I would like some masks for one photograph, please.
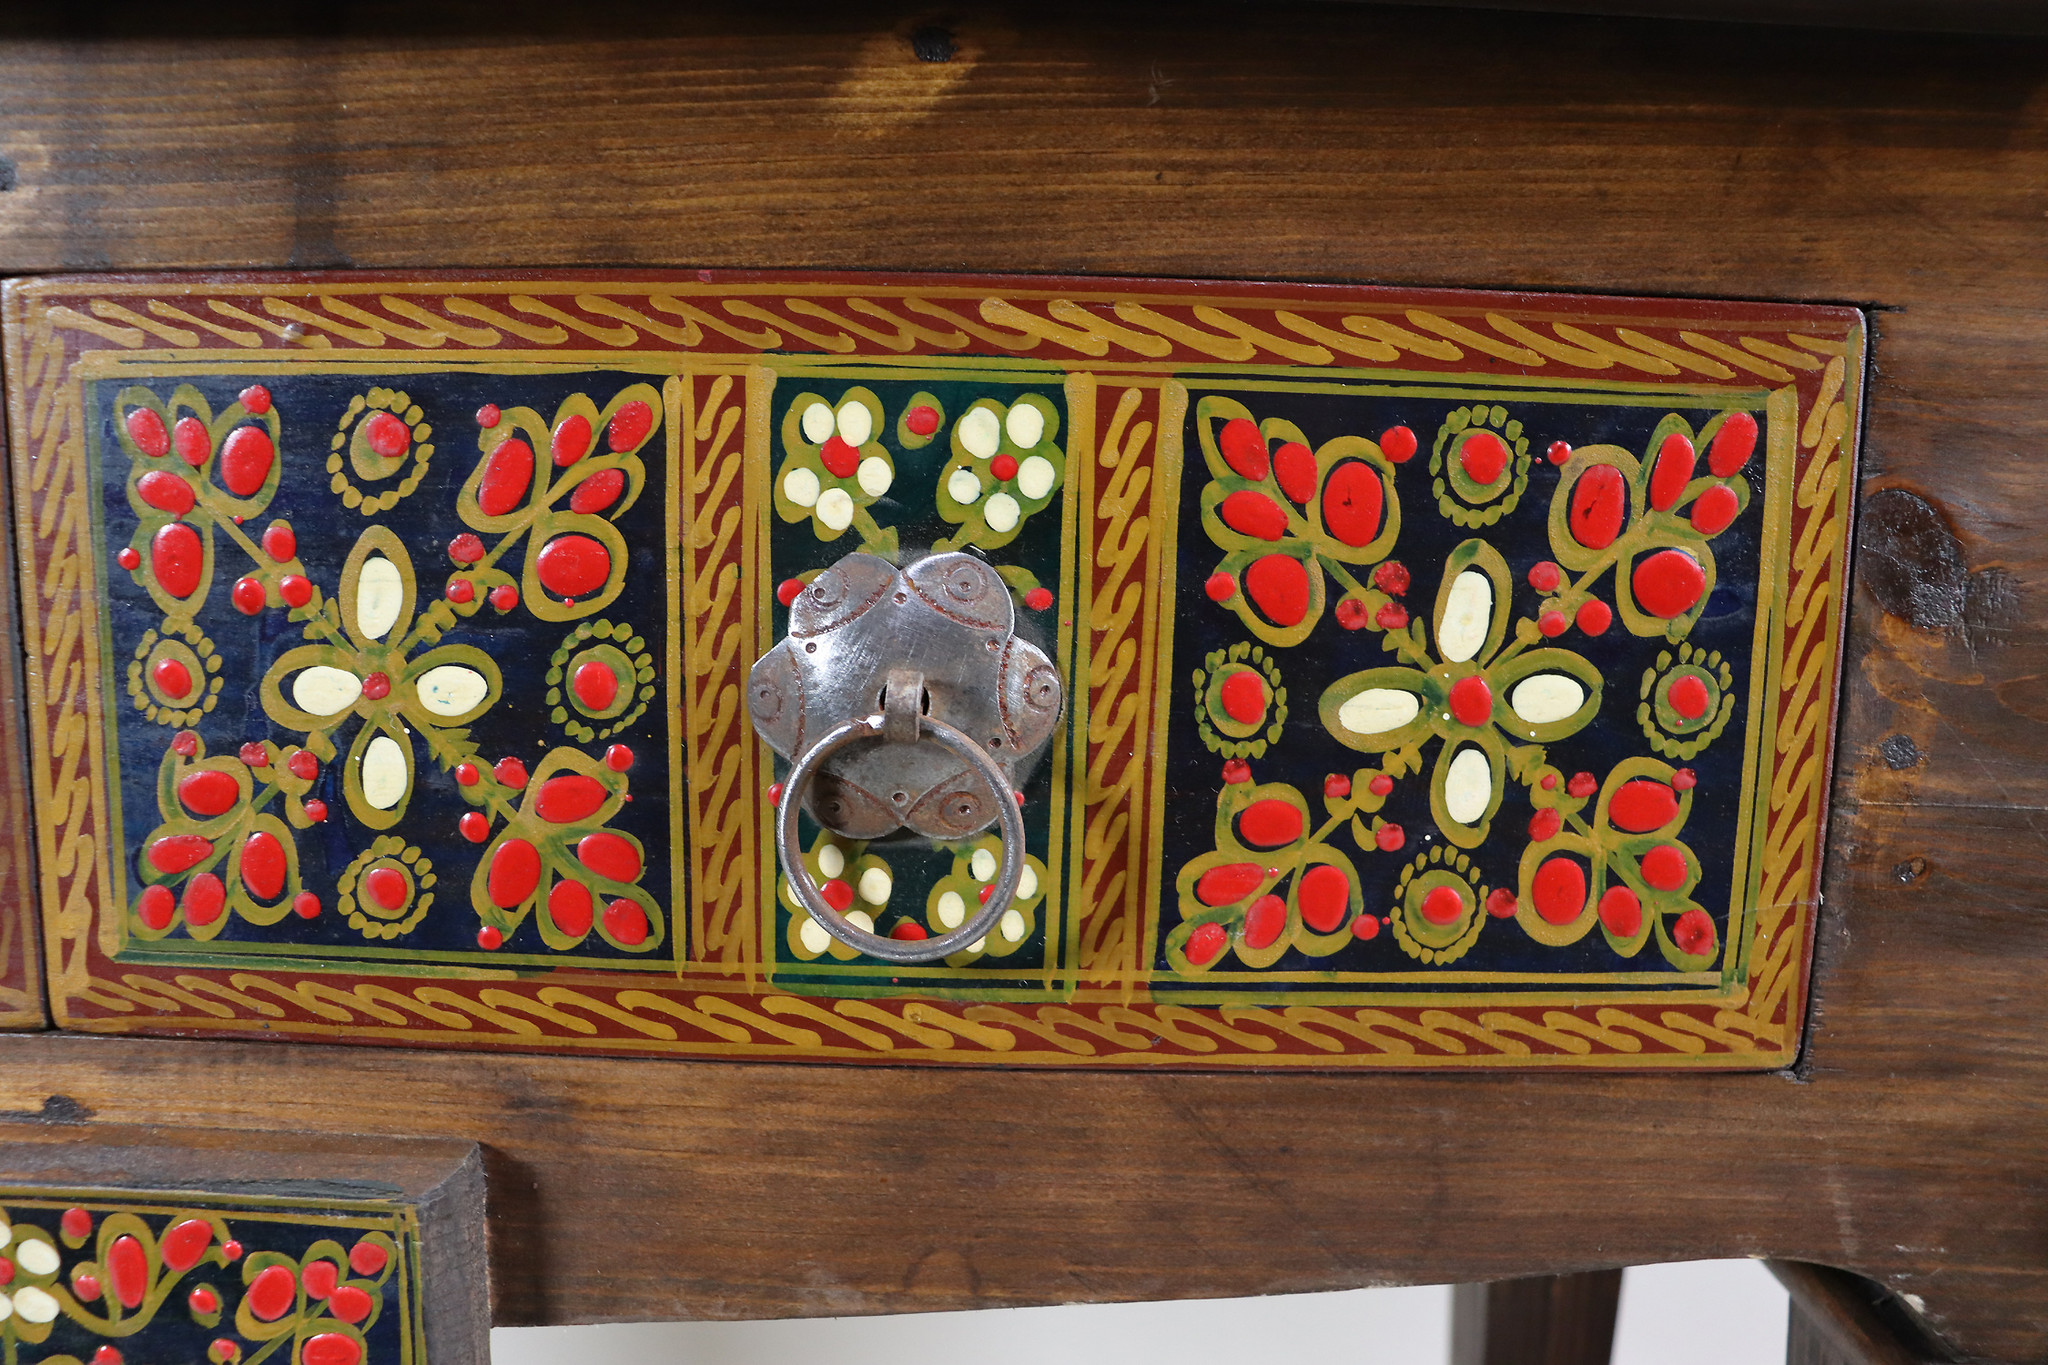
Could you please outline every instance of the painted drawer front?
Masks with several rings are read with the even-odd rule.
[[[488,1360],[489,1280],[484,1264],[483,1163],[475,1145],[443,1140],[332,1138],[286,1132],[87,1124],[68,1117],[11,1125],[0,1153],[0,1360],[9,1365],[264,1365],[467,1365]]]
[[[318,1365],[425,1365],[419,1230],[414,1209],[388,1200],[224,1197],[181,1191],[153,1193],[0,1186],[0,1262],[9,1273],[0,1287],[0,1359],[56,1365],[105,1365],[164,1360],[256,1365],[268,1359]]]
[[[0,1029],[42,1027],[46,1022],[40,972],[40,950],[35,931],[34,890],[28,820],[19,817],[28,810],[22,731],[25,711],[19,662],[11,519],[5,516],[6,490],[0,487],[0,638],[8,642],[0,651],[0,807],[17,815],[0,823]]]
[[[1849,309],[1151,282],[689,275],[662,278],[53,280],[13,285],[6,312],[43,916],[54,1009],[68,1027],[755,1058],[1131,1066],[1776,1066],[1797,1052],[1824,815],[1864,334]],[[1063,729],[1025,790],[1025,892],[986,939],[939,964],[903,967],[855,956],[797,910],[771,854],[773,763],[745,717],[745,671],[783,632],[794,593],[845,553],[986,555],[1068,684]],[[882,933],[933,935],[959,923],[993,873],[996,835],[938,847],[852,843],[809,831],[809,871]]]

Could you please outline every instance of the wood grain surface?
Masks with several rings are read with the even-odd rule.
[[[1972,33],[2048,34],[2048,12],[2035,0],[1486,0],[1487,8],[1621,15],[1672,19],[1793,25],[1827,25],[1871,29],[1926,30]],[[1472,6],[1477,0],[1414,0],[1425,5]]]
[[[0,145],[15,187],[0,196],[0,269],[631,264],[1113,272],[1579,289],[1867,303],[1879,311],[1863,468],[1866,584],[1855,592],[1811,1046],[1793,1074],[1746,1076],[1061,1076],[611,1062],[25,1036],[0,1040],[0,1107],[33,1110],[60,1093],[107,1117],[475,1137],[491,1150],[499,1322],[817,1314],[1318,1289],[1379,1282],[1465,1280],[1704,1256],[1767,1254],[1844,1265],[1919,1296],[1952,1345],[1981,1357],[2048,1360],[2048,1179],[2042,1164],[2048,801],[2048,544],[2035,521],[2048,416],[2048,47],[2043,42],[1368,8],[1000,8],[685,12],[619,9],[575,31],[553,11],[503,4],[420,17],[400,8],[325,6],[321,33],[289,34],[280,9],[237,19],[101,6],[91,38],[36,32],[0,44]]]
[[[1832,1268],[1794,1262],[1770,1261],[1767,1266],[1789,1293],[1786,1365],[1923,1365],[1943,1358],[1939,1348],[1928,1341],[1908,1307],[1867,1280]]]
[[[1616,1269],[1557,1276],[1542,1276],[1456,1285],[1453,1292],[1450,1365],[1610,1365],[1623,1272]]]

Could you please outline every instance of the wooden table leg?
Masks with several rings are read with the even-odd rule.
[[[1900,1304],[1874,1283],[1839,1269],[1800,1262],[1768,1261],[1768,1267],[1789,1292],[1787,1365],[1920,1365],[1945,1358]]]
[[[1454,1288],[1451,1365],[1607,1365],[1611,1354],[1622,1271],[1612,1270],[1459,1285]]]

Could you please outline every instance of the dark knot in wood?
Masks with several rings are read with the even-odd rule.
[[[1961,544],[1942,512],[1921,495],[1904,488],[1889,488],[1872,493],[1863,503],[1858,566],[1863,583],[1884,610],[1923,630],[1947,629],[1960,621],[1967,597],[1968,567]]]

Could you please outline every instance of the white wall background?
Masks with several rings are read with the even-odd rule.
[[[500,1329],[492,1332],[493,1365],[911,1365],[1127,1365],[1129,1361],[1172,1360],[1178,1365],[1299,1365],[1306,1360],[1351,1365],[1444,1365],[1448,1360],[1450,1289],[1439,1286],[1158,1304],[1092,1305],[838,1319]],[[1624,1277],[1613,1365],[1784,1365],[1787,1295],[1759,1262],[1709,1261],[1633,1268]]]

